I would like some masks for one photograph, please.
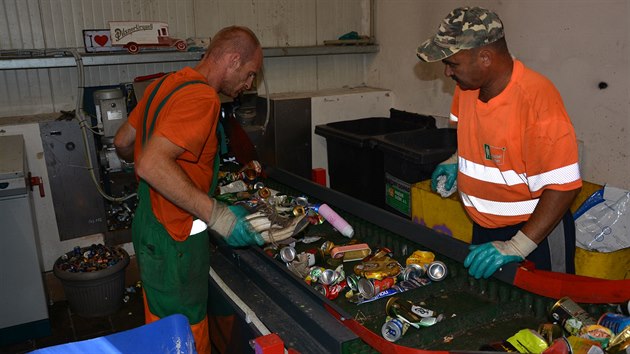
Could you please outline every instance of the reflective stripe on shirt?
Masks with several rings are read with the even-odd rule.
[[[468,160],[460,156],[458,162],[459,166],[459,171],[468,176],[477,180],[498,184],[511,186],[519,184],[527,183],[527,178],[525,174],[519,174],[512,170],[502,171],[495,167],[481,165]]]
[[[525,184],[529,186],[530,191],[535,192],[548,185],[560,185],[574,182],[580,178],[580,173],[578,164],[576,163],[549,171],[533,176],[527,177],[525,173],[518,173],[513,170],[508,170],[502,171],[495,167],[487,166],[475,163],[459,156],[458,163],[460,172],[470,177],[480,181],[510,186],[521,184]]]
[[[528,215],[532,213],[537,205],[539,199],[534,199],[526,201],[508,202],[500,202],[488,200],[468,195],[460,191],[460,195],[465,206],[468,207],[472,207],[483,213],[501,216],[513,216]]]
[[[544,187],[548,185],[557,184],[564,184],[573,182],[580,179],[580,174],[578,162],[573,164],[556,169],[542,173],[538,175],[532,176],[528,178],[530,189],[533,192],[537,191]]]

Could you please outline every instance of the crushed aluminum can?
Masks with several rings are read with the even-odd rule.
[[[322,295],[326,297],[328,294],[328,286],[318,283],[316,284],[312,287]]]
[[[328,299],[332,300],[336,299],[339,295],[347,286],[347,282],[345,279],[339,282],[339,283],[328,286],[328,290],[327,295],[325,295]]]
[[[279,256],[282,261],[286,263],[290,263],[291,262],[295,259],[296,255],[296,251],[294,247],[288,246],[286,246],[279,250]]]
[[[610,340],[613,336],[613,332],[610,328],[599,325],[588,325],[582,327],[580,337],[588,339],[599,343],[600,346],[605,349],[608,345]]]
[[[306,214],[306,212],[303,206],[298,206],[300,205],[296,206],[292,209],[292,214],[297,217],[297,216],[301,216]]]
[[[417,305],[412,302],[408,300],[404,300],[397,297],[391,297],[386,304],[386,314],[394,318],[398,318],[399,315],[404,318],[408,321],[412,323],[416,323],[421,322],[422,318],[436,317],[436,313],[432,310],[427,309],[421,306]]]
[[[588,313],[576,303],[568,297],[564,297],[559,300],[551,307],[549,315],[551,320],[557,322],[571,335],[578,336],[582,327],[589,325],[596,324],[596,321],[590,317]]]
[[[309,275],[312,281],[317,282],[318,282],[321,275],[326,269],[322,267],[321,267],[316,266],[311,268],[310,273]]]
[[[385,256],[384,258],[374,259],[373,258],[355,265],[353,269],[356,274],[371,279],[382,279],[388,277],[396,277],[401,273],[402,269],[401,265],[395,260]]]
[[[610,342],[609,341],[609,346],[607,350],[609,354],[630,354],[630,327],[626,327],[622,331],[612,338]]]
[[[294,203],[299,206],[306,207],[309,205],[308,200],[305,196],[299,196],[294,199]]]
[[[411,263],[406,266],[402,273],[402,280],[404,281],[415,278],[419,278],[425,276],[426,274],[426,268],[423,266],[413,263]]]
[[[336,283],[340,275],[337,271],[330,269],[325,269],[321,274],[319,278],[319,282],[325,285],[331,285]]]
[[[405,323],[400,320],[396,318],[391,318],[384,323],[381,329],[382,337],[391,342],[395,342],[401,338],[405,334],[409,327],[409,323]]]
[[[448,271],[446,266],[443,262],[439,261],[432,261],[427,267],[426,273],[428,278],[433,281],[440,281],[445,279],[447,275]]]
[[[263,199],[266,199],[270,197],[271,196],[271,192],[267,187],[263,187],[257,190],[257,192],[258,196]]]
[[[435,259],[435,254],[433,253],[428,251],[424,251],[416,250],[406,259],[406,265],[414,264],[423,265],[427,265],[434,261]]]
[[[320,247],[320,249],[324,254],[325,255],[330,255],[330,251],[335,247],[335,244],[331,241],[324,241]]]
[[[391,277],[380,279],[373,279],[361,278],[357,283],[359,293],[365,298],[368,299],[372,298],[381,292],[392,287],[395,283],[395,279]]]
[[[357,292],[358,290],[358,282],[360,279],[359,275],[351,274],[349,275],[348,275],[346,279],[348,285],[353,292]]]

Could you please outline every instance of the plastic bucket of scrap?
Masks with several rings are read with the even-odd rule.
[[[103,245],[93,245],[85,248],[76,247],[71,251],[58,258],[53,267],[54,275],[61,281],[70,309],[76,314],[83,317],[95,317],[106,316],[116,312],[122,306],[125,287],[125,269],[129,263],[129,255],[123,248],[110,248]]]

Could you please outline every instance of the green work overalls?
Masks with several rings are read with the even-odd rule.
[[[191,325],[202,321],[207,314],[209,255],[209,239],[207,231],[191,235],[184,241],[174,240],[156,218],[152,210],[150,198],[150,188],[144,180],[140,180],[138,189],[139,203],[132,224],[132,239],[140,268],[140,272],[150,312],[160,318],[177,313],[186,314]],[[164,80],[163,78],[149,95],[142,123],[143,146],[151,135],[161,109],[174,92],[190,84],[208,84],[199,80],[186,82],[177,87],[158,104],[151,126],[147,127],[147,117],[154,98]],[[210,191],[216,189],[219,153],[215,159],[213,179]]]

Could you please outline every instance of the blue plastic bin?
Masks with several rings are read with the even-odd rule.
[[[106,336],[39,349],[30,353],[39,354],[82,354],[87,353],[116,354],[135,353],[196,354],[195,343],[187,318],[183,315],[175,314],[161,319],[157,321],[140,327]]]

